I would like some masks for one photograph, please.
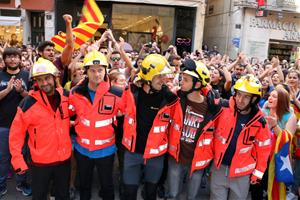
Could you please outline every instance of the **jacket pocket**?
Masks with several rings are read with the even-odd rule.
[[[102,99],[99,102],[98,109],[98,113],[101,114],[109,115],[113,113],[115,110],[116,101],[116,97],[112,95],[104,95]]]
[[[243,132],[243,144],[246,145],[252,145],[255,139],[256,132],[258,131],[258,127],[251,127],[247,129]]]

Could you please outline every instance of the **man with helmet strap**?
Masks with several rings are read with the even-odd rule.
[[[61,88],[55,88],[55,78],[57,75],[57,69],[51,61],[39,57],[37,62],[33,65],[31,77],[36,81],[38,86],[34,90],[30,91],[28,96],[23,99],[19,106],[11,128],[9,139],[9,146],[12,157],[11,161],[16,173],[21,174],[28,170],[28,166],[21,153],[22,146],[24,145],[24,140],[27,131],[29,136],[28,144],[32,161],[30,166],[32,175],[32,200],[46,200],[48,195],[49,182],[53,178],[55,193],[55,198],[60,199],[69,199],[70,160],[71,152],[71,141],[69,132],[70,122],[68,111],[68,94]]]
[[[203,63],[199,61],[195,61],[191,59],[188,59],[184,61],[181,67],[181,70],[182,74],[187,74],[191,76],[192,78],[193,85],[192,86],[188,91],[184,91],[184,93],[188,94],[193,92],[194,91],[199,91],[204,87],[210,82],[210,78],[209,71]],[[203,83],[198,86],[200,87],[196,87],[197,83],[201,83],[199,82]]]
[[[185,60],[182,68],[180,85],[181,89],[176,93],[180,99],[180,103],[176,106],[174,119],[169,136],[169,148],[168,150],[170,155],[168,169],[168,198],[173,199],[178,199],[182,189],[183,181],[185,175],[188,175],[187,198],[192,200],[199,199],[199,192],[201,181],[205,167],[207,167],[213,158],[212,149],[211,145],[213,136],[213,127],[210,122],[218,116],[221,106],[210,103],[214,101],[214,94],[211,90],[207,95],[203,95],[200,91],[200,89],[206,87],[209,81],[210,76],[209,71],[203,63],[189,59]]]
[[[87,200],[91,199],[91,193],[94,165],[97,168],[101,185],[101,197],[105,200],[109,200],[114,199],[113,171],[114,155],[117,149],[115,143],[115,139],[116,117],[119,111],[123,112],[124,109],[121,97],[122,97],[122,90],[110,85],[107,79],[107,70],[108,64],[106,56],[97,51],[92,51],[86,55],[83,62],[87,76],[83,82],[72,89],[69,100],[70,104],[69,109],[72,115],[76,115],[75,124],[76,140],[74,144],[74,151],[77,162],[77,168],[79,173],[80,191],[80,200]]]
[[[167,61],[163,56],[156,54],[150,54],[143,60],[141,69],[137,76],[142,82],[141,87],[131,84],[125,91],[126,103],[124,125],[124,133],[122,143],[125,147],[123,175],[124,187],[124,200],[133,200],[137,198],[137,192],[143,168],[144,170],[145,192],[145,198],[151,200],[156,198],[157,184],[162,174],[165,154],[168,148],[168,135],[169,127],[174,115],[174,108],[178,101],[176,95],[169,91],[168,87],[163,82],[163,74],[167,72],[166,67],[169,67]]]
[[[212,168],[211,191],[210,199],[247,199],[250,184],[257,184],[261,180],[267,165],[268,158],[271,150],[271,135],[262,112],[257,106],[261,93],[261,85],[258,79],[254,76],[250,74],[242,77],[238,80],[234,86],[235,92],[235,96],[231,97],[227,105],[223,107],[220,116],[214,122],[215,126],[214,141],[214,164]]]

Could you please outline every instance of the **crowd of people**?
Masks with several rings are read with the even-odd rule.
[[[63,15],[66,26],[66,43],[63,52],[56,52],[54,43],[47,41],[41,42],[37,48],[30,45],[7,44],[1,48],[0,71],[0,196],[7,194],[7,180],[12,173],[16,174],[16,189],[35,200],[46,200],[50,194],[59,200],[75,199],[76,190],[82,200],[92,199],[91,195],[94,167],[96,167],[100,187],[98,196],[105,200],[115,199],[114,180],[113,176],[116,155],[119,172],[119,191],[120,199],[127,200],[137,199],[138,188],[142,186],[142,197],[147,200],[154,200],[158,197],[166,199],[181,199],[184,184],[186,184],[186,200],[202,199],[199,191],[207,179],[210,186],[210,200],[247,199],[250,190],[252,199],[285,199],[288,191],[300,197],[300,133],[299,129],[300,109],[300,58],[291,64],[276,57],[261,62],[248,59],[245,54],[239,53],[236,58],[230,58],[226,55],[221,55],[215,46],[211,51],[205,46],[200,50],[178,54],[175,46],[171,45],[166,51],[162,51],[156,42],[144,44],[141,49],[128,52],[124,50],[124,38],[116,40],[112,31],[108,29],[102,34],[101,38],[87,43],[75,51],[72,30],[72,15]],[[290,172],[292,178],[288,180],[279,175],[279,171]],[[286,147],[286,155],[278,154]]]

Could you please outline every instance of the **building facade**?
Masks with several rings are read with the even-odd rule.
[[[0,38],[6,41],[10,40],[13,34],[17,35],[18,41],[22,44],[31,44],[36,45],[40,42],[50,38],[55,34],[54,25],[55,18],[54,11],[54,0],[44,0],[40,2],[33,0],[2,0],[0,4]]]
[[[185,50],[190,51],[201,48],[202,44],[205,13],[205,0],[109,0],[96,0],[105,18],[105,22],[95,36],[99,37],[104,30],[108,28],[112,29],[117,37],[121,36],[132,45],[134,49],[138,50],[141,44],[147,42],[156,41],[164,51],[171,44],[175,44],[180,52]],[[37,45],[41,41],[48,40],[60,31],[65,31],[65,26],[62,18],[63,14],[71,14],[73,17],[73,28],[77,25],[79,21],[84,0],[44,0],[40,2],[33,0],[2,0],[0,3],[0,40],[6,41],[10,39],[12,34],[16,34],[20,43]]]
[[[286,0],[268,0],[264,10],[258,10],[256,0],[232,0],[230,4],[225,0],[221,1],[213,0],[209,0],[207,7],[207,15],[205,20],[204,37],[204,42],[210,46],[217,45],[221,53],[227,53],[231,58],[235,58],[238,52],[244,52],[246,55],[254,60],[258,59],[262,61],[275,55],[278,55],[281,60],[285,60],[292,61],[300,57],[300,1],[294,0],[284,1]]]

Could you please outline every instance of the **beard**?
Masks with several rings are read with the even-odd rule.
[[[20,64],[19,64],[15,66],[7,66],[7,69],[14,71],[18,69],[20,66]]]

